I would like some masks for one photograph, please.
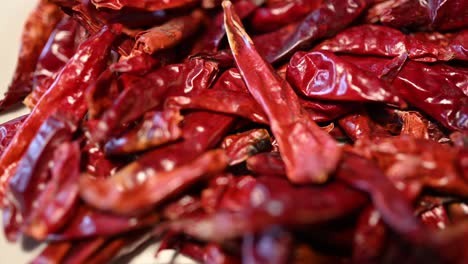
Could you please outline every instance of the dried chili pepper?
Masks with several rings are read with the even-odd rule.
[[[213,151],[202,155],[191,163],[176,168],[172,171],[155,175],[156,172],[146,171],[146,175],[139,176],[139,180],[144,181],[145,184],[127,191],[121,189],[130,189],[121,183],[110,181],[102,181],[90,179],[85,177],[80,179],[80,193],[82,198],[90,204],[101,209],[111,211],[122,214],[135,214],[159,203],[163,200],[179,192],[208,175],[212,175],[220,172],[227,166],[228,162],[226,155],[223,151]]]
[[[273,133],[278,141],[282,156],[285,161],[288,175],[291,180],[298,183],[310,182],[323,183],[328,179],[328,173],[334,170],[340,156],[340,149],[329,135],[320,129],[304,112],[296,95],[289,84],[276,75],[272,68],[256,51],[250,39],[241,25],[240,21],[233,11],[232,6],[229,2],[224,2],[225,16],[225,26],[234,57],[249,91],[266,113],[269,119]],[[255,71],[251,72],[251,65],[256,65]]]
[[[12,139],[17,131],[21,126],[28,116],[28,114],[26,114],[13,119],[0,125],[0,156],[10,143]]]
[[[41,0],[38,4],[33,12],[29,16],[24,26],[22,37],[22,46],[20,50],[19,56],[13,79],[4,97],[0,102],[0,110],[6,109],[19,102],[32,90],[33,80],[33,74],[36,68],[36,64],[42,50],[55,26],[62,18],[63,14],[58,7],[46,0]]]
[[[158,0],[99,0],[92,0],[92,2],[96,7],[101,8],[107,8],[117,10],[119,10],[125,7],[128,8],[135,8],[142,9],[150,11],[161,10],[173,8],[177,8],[187,6],[192,6],[200,1],[197,0],[171,0],[162,2]]]
[[[287,69],[287,80],[299,91],[304,95],[314,99],[329,100],[362,101],[371,101],[384,102],[404,107],[405,104],[397,92],[392,86],[362,70],[354,65],[343,60],[331,53],[323,51],[321,52],[312,52],[308,53],[302,52],[298,52],[292,57]]]
[[[198,10],[194,10],[190,15],[186,16],[177,17],[161,25],[139,33],[136,38],[136,46],[135,48],[149,54],[152,54],[159,50],[171,48],[175,46],[196,33],[198,28],[201,24],[203,17],[203,13]]]
[[[42,96],[53,82],[58,72],[68,61],[73,55],[76,49],[76,36],[78,29],[78,25],[76,21],[68,17],[64,17],[51,34],[38,59],[33,78],[33,88],[31,93],[25,98],[24,103],[31,109],[35,106]]]
[[[117,138],[112,138],[105,144],[104,149],[105,153],[110,155],[128,153],[141,151],[179,139],[183,135],[179,125],[183,118],[178,111],[170,110],[166,110],[162,112],[150,112],[146,113],[141,124],[135,129]]]

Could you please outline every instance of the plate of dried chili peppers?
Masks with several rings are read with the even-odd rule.
[[[40,245],[34,254],[24,252],[32,263],[234,263],[466,263],[468,243],[468,1],[364,0],[263,0],[168,0],[39,0],[27,18],[15,71],[0,103],[0,111],[18,116],[0,125],[0,197],[5,238],[11,243]],[[170,249],[191,260],[161,256]],[[12,109],[23,104],[27,110],[22,116]],[[142,252],[149,253],[143,258],[136,257]]]

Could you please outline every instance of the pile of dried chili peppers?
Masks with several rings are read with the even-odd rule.
[[[170,248],[203,263],[467,263],[468,252],[468,0],[427,1],[407,0],[238,0],[230,1],[208,0],[41,0],[25,25],[15,76],[0,106],[3,111],[22,101],[32,112],[0,126],[0,197],[5,235],[11,242],[26,237],[47,242],[47,248],[31,263],[102,263],[126,259],[156,240],[161,241],[159,251]]]

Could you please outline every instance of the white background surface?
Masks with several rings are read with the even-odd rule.
[[[27,16],[33,9],[36,4],[37,0],[15,0],[11,1],[1,1],[0,16],[0,98],[3,98],[3,94],[6,90],[11,80],[16,63],[19,48],[20,38],[24,22]],[[16,264],[27,263],[35,257],[39,251],[27,252],[23,251],[20,244],[10,244],[5,241],[2,228],[0,228],[0,263]],[[134,259],[131,263],[136,264],[169,263],[173,256],[173,251],[164,251],[156,260],[154,257],[155,247],[151,247],[141,255]],[[26,108],[13,110],[6,113],[0,113],[0,124],[28,111]],[[174,263],[181,264],[194,263],[186,258],[178,257]]]

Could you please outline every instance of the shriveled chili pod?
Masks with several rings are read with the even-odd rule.
[[[61,68],[64,66],[73,55],[76,49],[76,36],[79,24],[70,17],[64,17],[51,34],[38,59],[33,78],[33,91],[28,95],[24,101],[25,105],[32,109],[37,103],[53,82]]]
[[[263,129],[255,129],[238,134],[225,137],[220,147],[224,148],[229,159],[229,164],[234,165],[240,163],[244,161],[250,156],[257,154],[259,152],[267,151],[271,149],[271,143],[270,136],[267,130]]]
[[[203,13],[199,10],[195,10],[189,15],[174,18],[163,24],[137,34],[135,48],[149,54],[152,54],[159,50],[171,48],[179,44],[197,32],[203,18]]]
[[[78,142],[71,143],[65,142],[58,147],[54,153],[54,158],[50,161],[54,162],[54,166],[51,170],[51,178],[42,192],[37,199],[40,206],[33,209],[29,215],[25,220],[23,227],[24,232],[38,240],[46,239],[47,235],[56,231],[66,224],[67,220],[71,217],[78,202],[78,183],[80,172],[80,152]]]
[[[90,1],[98,8],[107,8],[115,10],[119,10],[123,8],[133,8],[142,9],[150,11],[161,10],[173,8],[179,8],[187,6],[192,6],[199,2],[199,0],[169,0],[169,1],[151,0],[95,0]]]
[[[10,143],[11,141],[18,129],[26,119],[28,116],[28,114],[26,114],[13,119],[4,123],[0,125],[0,156]]]
[[[109,155],[121,154],[142,151],[177,140],[182,137],[182,132],[178,124],[184,119],[177,110],[164,110],[166,111],[148,112],[146,113],[140,125],[136,127],[136,128],[121,136],[116,138],[112,138],[105,144],[104,149],[105,153]]]
[[[106,27],[99,33],[90,38],[79,47],[77,52],[71,60],[66,64],[57,77],[56,81],[52,85],[45,94],[22,125],[20,130],[12,140],[13,143],[6,149],[0,158],[0,179],[6,183],[15,172],[15,168],[20,158],[26,151],[28,146],[35,136],[41,125],[51,114],[58,110],[63,114],[72,117],[74,122],[78,122],[83,116],[87,109],[84,99],[84,91],[88,83],[98,77],[105,66],[106,60],[111,44],[118,34],[119,26],[113,26],[110,28]],[[0,190],[0,199],[3,200],[4,190]]]
[[[399,95],[397,91],[390,85],[365,71],[329,52],[324,51],[318,52],[297,52],[292,58],[289,64],[287,72],[287,79],[299,92],[308,97],[316,99],[327,100],[335,100],[367,102],[383,102],[399,106],[405,106],[404,102]]]
[[[223,150],[215,150],[202,155],[191,163],[175,168],[174,170],[156,175],[155,172],[147,171],[144,180],[146,184],[125,191],[125,186],[119,185],[118,182],[102,180],[94,180],[85,176],[80,179],[80,193],[82,198],[88,203],[102,210],[108,210],[115,213],[126,214],[137,214],[159,204],[164,200],[178,193],[192,185],[206,176],[212,175],[220,172],[227,166],[228,162],[226,155]]]
[[[289,179],[297,183],[303,183],[307,182],[320,183],[327,181],[329,173],[335,169],[341,154],[341,150],[334,140],[325,132],[320,129],[309,117],[299,103],[298,98],[289,84],[278,76],[273,69],[257,52],[251,40],[243,28],[240,21],[234,12],[231,2],[225,1],[223,5],[225,12],[225,26],[232,51],[237,65],[250,92],[268,116],[273,134],[278,141],[282,157],[285,162]],[[252,69],[252,65],[256,66]]]
[[[24,30],[21,39],[22,44],[19,55],[13,79],[4,97],[0,102],[0,111],[6,109],[19,102],[32,90],[33,80],[33,74],[36,68],[37,62],[42,50],[45,45],[56,25],[62,19],[63,14],[59,8],[55,5],[46,0],[40,0],[34,10],[29,16],[24,26]]]

